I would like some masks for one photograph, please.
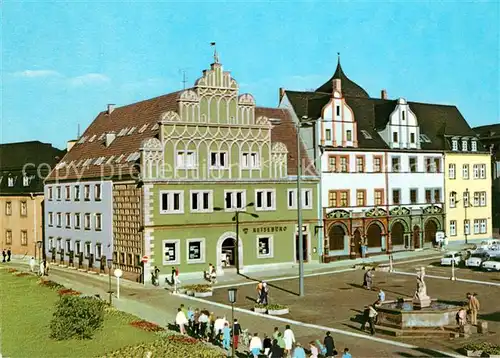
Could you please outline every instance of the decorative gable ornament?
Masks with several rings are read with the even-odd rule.
[[[251,106],[255,106],[256,103],[253,96],[250,94],[246,93],[241,95],[238,97],[238,104],[241,105]]]
[[[381,208],[377,208],[374,208],[367,211],[365,215],[367,217],[378,217],[387,216],[387,211]]]
[[[197,94],[192,90],[189,89],[182,92],[181,93],[179,97],[178,101],[187,102],[198,102],[199,100],[199,98]]]
[[[348,218],[350,217],[350,213],[348,211],[344,210],[335,210],[328,213],[327,213],[326,217],[329,219],[333,219]]]
[[[263,116],[259,116],[256,121],[256,125],[270,125],[271,123],[268,118],[268,117]]]
[[[272,144],[272,148],[271,149],[272,153],[280,154],[284,154],[289,153],[285,144],[281,142],[276,142]],[[261,118],[260,116],[259,118]]]
[[[141,144],[140,149],[142,151],[161,151],[163,148],[162,144],[160,140],[156,138],[148,138],[144,140],[143,140]]]
[[[177,112],[172,111],[168,111],[163,113],[160,115],[160,123],[164,123],[173,122],[177,122],[181,121],[181,118]]]
[[[423,212],[426,214],[441,214],[443,209],[435,205],[431,205],[425,208],[424,208]]]
[[[406,216],[410,214],[411,210],[407,208],[399,206],[400,207],[396,207],[390,210],[390,215],[393,216]]]

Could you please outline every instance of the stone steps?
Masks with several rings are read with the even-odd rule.
[[[387,335],[404,338],[419,338],[438,337],[447,338],[451,339],[460,337],[458,332],[457,332],[455,327],[443,327],[443,329],[418,328],[412,329],[407,329],[403,330],[398,328],[385,326],[375,325],[375,329],[376,333],[381,333]]]

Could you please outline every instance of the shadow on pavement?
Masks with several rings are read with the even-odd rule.
[[[498,312],[495,312],[487,314],[478,314],[479,318],[484,320],[491,321],[500,322],[500,311],[496,311]]]
[[[268,286],[284,292],[297,296],[299,296],[299,294],[293,291],[291,291],[282,287],[280,287],[276,285],[269,282],[267,282],[267,284]],[[266,280],[255,279],[249,276],[242,274],[239,275],[249,280],[256,282],[264,281]]]

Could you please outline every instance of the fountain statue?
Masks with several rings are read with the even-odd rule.
[[[431,305],[431,298],[427,294],[426,285],[424,280],[425,276],[425,268],[421,267],[417,273],[417,288],[413,298],[413,306],[418,309],[428,307]]]

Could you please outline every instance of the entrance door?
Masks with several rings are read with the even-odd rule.
[[[220,260],[222,263],[222,267],[231,267],[235,266],[235,259],[236,251],[235,253],[236,240],[233,238],[228,238],[223,241],[221,250],[220,255]]]
[[[414,248],[420,248],[420,229],[418,225],[415,225],[413,228],[413,240]]]
[[[361,256],[361,234],[359,230],[357,228],[354,232],[354,239],[353,237],[354,243],[354,250],[353,254],[360,254]]]
[[[392,226],[391,231],[391,235],[392,245],[395,246],[399,246],[404,245],[404,227],[401,222],[395,222]]]
[[[367,234],[368,247],[381,247],[382,230],[381,230],[380,226],[374,223],[368,227]]]
[[[342,226],[338,225],[333,225],[330,230],[329,233],[329,250],[332,251],[340,250],[344,250],[344,238],[346,234],[344,229]]]
[[[303,234],[303,258],[304,262],[307,262],[308,260],[308,236],[307,234]],[[295,249],[296,255],[296,261],[299,262],[299,237],[300,236],[296,235],[296,251]]]
[[[425,225],[425,232],[424,239],[425,243],[430,243],[434,244],[437,230],[437,225],[435,221],[433,220],[428,220]]]

